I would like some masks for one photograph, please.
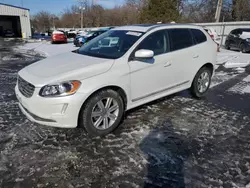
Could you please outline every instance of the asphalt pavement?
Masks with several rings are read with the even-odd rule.
[[[189,188],[226,187],[250,187],[250,93],[231,92],[230,88],[246,84],[243,80],[250,75],[247,71],[240,72],[232,69],[225,69],[219,66],[213,79],[214,86],[205,98],[198,100],[191,97],[188,91],[184,91],[137,108],[126,113],[126,117],[121,126],[113,133],[104,138],[90,138],[82,129],[58,129],[35,124],[26,119],[18,108],[17,102],[14,92],[17,73],[20,69],[43,58],[40,53],[30,50],[14,50],[15,43],[9,46],[3,45],[0,49],[0,177],[0,188],[27,188],[34,187],[82,188],[91,187],[95,188],[116,187],[126,188],[139,187]]]

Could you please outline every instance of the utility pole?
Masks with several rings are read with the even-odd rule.
[[[79,8],[81,12],[81,29],[83,29],[83,12],[85,9],[85,7],[81,7],[81,5]]]
[[[215,22],[219,22],[220,18],[221,10],[222,10],[223,0],[218,0],[216,12],[215,17]]]
[[[80,11],[81,19],[80,17],[81,23],[81,29],[83,29],[84,14],[84,10],[87,8],[88,4],[88,0],[75,0],[78,2]]]

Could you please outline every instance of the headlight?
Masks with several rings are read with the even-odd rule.
[[[56,84],[47,85],[41,88],[39,95],[43,97],[49,97],[66,96],[71,95],[75,93],[79,88],[81,84],[81,82],[79,81],[67,81],[65,82],[64,82]]]
[[[247,38],[246,41],[249,42],[250,42],[250,38]]]

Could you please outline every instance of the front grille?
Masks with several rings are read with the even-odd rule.
[[[35,86],[21,78],[22,77],[18,76],[18,87],[19,91],[23,94],[22,95],[28,98],[32,97],[33,94],[35,89]]]

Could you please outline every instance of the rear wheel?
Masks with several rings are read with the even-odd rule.
[[[199,98],[203,97],[205,95],[209,88],[211,83],[212,72],[209,68],[205,67],[204,67],[199,70],[194,79],[191,88],[191,92],[194,97]]]
[[[104,136],[110,133],[116,128],[117,128],[122,119],[124,112],[124,104],[122,99],[120,95],[116,92],[110,89],[106,89],[108,90],[103,90],[98,92],[92,96],[87,101],[82,108],[82,109],[79,115],[79,120],[80,120],[79,124],[80,126],[85,128],[88,133],[92,136]]]

